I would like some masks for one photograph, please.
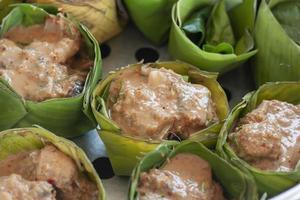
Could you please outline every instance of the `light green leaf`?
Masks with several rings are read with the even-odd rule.
[[[161,44],[167,40],[171,24],[171,9],[173,5],[177,0],[137,0],[123,0],[128,9],[129,14],[136,25],[145,36],[155,44]]]
[[[207,52],[223,54],[233,54],[234,52],[234,50],[231,44],[223,42],[216,45],[206,44],[203,45],[203,50]]]

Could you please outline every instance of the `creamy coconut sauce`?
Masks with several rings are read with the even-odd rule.
[[[193,154],[181,153],[172,158],[160,169],[152,169],[148,172],[141,173],[139,185],[138,187],[139,197],[140,200],[151,200],[155,199],[160,200],[179,200],[183,199],[190,200],[221,200],[225,199],[223,195],[222,189],[219,184],[214,181],[213,182],[211,169],[208,162]]]
[[[55,147],[51,145],[47,145],[43,149],[27,152],[19,153],[8,157],[7,159],[0,161],[0,191],[0,195],[12,195],[14,200],[24,200],[18,194],[25,192],[26,188],[24,189],[25,184],[36,187],[31,187],[30,193],[23,195],[30,195],[32,193],[31,199],[35,200],[34,196],[40,194],[40,190],[42,186],[49,193],[51,190],[48,185],[45,185],[45,181],[55,188],[55,193],[50,193],[53,195],[48,197],[52,200],[54,195],[56,200],[96,200],[98,193],[96,185],[89,180],[84,174],[80,173],[76,165],[72,159],[60,151]],[[10,184],[5,184],[1,181],[4,179],[8,182],[11,181],[16,182],[15,187],[12,189]],[[23,178],[14,178],[15,174],[19,175]],[[2,178],[4,177],[9,177],[9,178]]]
[[[75,26],[61,17],[52,16],[46,19],[45,24],[29,26],[30,27],[17,26],[9,30],[0,41],[0,74],[10,85],[17,93],[26,99],[36,101],[41,101],[52,98],[67,97],[77,95],[82,91],[86,76],[92,63],[80,50],[82,45],[81,40],[80,33]]]
[[[240,157],[247,161],[252,165],[263,170],[288,171],[292,171],[299,161],[300,155],[300,105],[295,105],[288,103],[275,100],[264,100],[257,108],[241,119],[234,133],[229,134],[229,140],[230,144],[238,155]]]
[[[214,104],[211,97],[211,93],[208,88],[198,84],[194,84],[184,81],[182,77],[172,71],[163,68],[158,69],[146,65],[133,69],[132,68],[124,70],[111,82],[108,99],[108,107],[110,111],[111,118],[121,127],[125,134],[150,139],[165,139],[171,135],[175,135],[183,139],[189,137],[189,135],[206,127],[210,124],[218,121]]]

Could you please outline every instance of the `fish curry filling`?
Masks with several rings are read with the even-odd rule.
[[[138,191],[140,200],[179,200],[183,199],[190,200],[225,200],[221,186],[213,180],[211,168],[208,162],[196,155],[185,153],[180,153],[169,160],[159,169],[152,169],[148,172],[141,173],[139,182]]]
[[[240,119],[233,133],[229,134],[229,143],[239,157],[246,161],[253,166],[263,170],[279,171],[284,172],[293,171],[299,162],[300,154],[300,105],[294,105],[289,103],[276,100],[264,100],[257,108]]]
[[[198,84],[193,84],[184,80],[182,76],[170,70],[163,68],[153,68],[148,65],[144,65],[136,68],[129,68],[121,71],[111,82],[107,102],[109,113],[111,117],[120,127],[124,133],[131,136],[149,139],[167,139],[171,136],[175,136],[184,139],[188,138],[191,134],[203,129],[218,121],[214,103],[212,99],[210,90],[205,86]]]
[[[52,145],[47,145],[41,149],[27,152],[23,152],[12,155],[1,161],[0,162],[0,200],[22,200],[26,199],[35,200],[98,200],[98,190],[96,184],[90,180],[84,173],[80,172],[73,159],[69,157]]]
[[[41,101],[53,98],[69,97],[77,95],[82,92],[86,78],[92,64],[92,62],[85,52],[85,45],[82,40],[81,35],[78,29],[74,24],[63,17],[59,15],[57,16],[50,16],[46,19],[44,24],[32,25],[27,27],[20,25],[11,28],[0,40],[0,77],[7,81],[12,88],[21,96],[26,100]]]

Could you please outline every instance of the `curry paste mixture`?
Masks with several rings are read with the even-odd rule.
[[[141,173],[140,178],[138,189],[139,195],[139,200],[183,200],[181,199],[190,200],[224,200],[224,198],[221,186],[212,179],[212,174],[210,166],[208,162],[202,159],[196,155],[186,153],[182,153],[177,155],[172,158],[160,169],[152,169],[148,172]]]
[[[300,155],[300,105],[296,105],[276,100],[264,100],[258,107],[240,120],[234,132],[229,135],[229,142],[239,157],[250,163],[252,165],[262,170],[289,171],[293,170],[299,161]]]
[[[11,28],[0,41],[0,74],[18,94],[28,100],[37,101],[42,101],[47,99],[73,96],[78,94],[82,91],[87,74],[92,64],[87,55],[83,52],[84,46],[81,40],[81,36],[79,31],[75,25],[60,16],[51,16],[46,19],[44,24],[33,25],[28,27],[18,26]]]
[[[8,157],[7,159],[0,161],[0,200],[22,200],[26,199],[35,200],[94,200],[98,199],[98,191],[96,185],[87,178],[84,174],[79,172],[77,166],[72,159],[60,151],[52,145],[46,145],[45,147],[39,150],[19,153]]]
[[[111,82],[108,99],[108,107],[110,111],[111,118],[116,122],[125,133],[136,137],[140,137],[150,139],[165,139],[174,135],[183,139],[188,138],[190,134],[205,128],[209,125],[218,121],[214,104],[211,97],[211,92],[205,86],[198,84],[193,84],[185,81],[182,76],[164,68],[157,69],[145,65],[141,67],[126,69],[120,72],[115,79]]]

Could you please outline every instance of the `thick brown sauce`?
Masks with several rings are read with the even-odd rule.
[[[77,167],[73,160],[60,151],[55,147],[51,145],[46,145],[43,149],[30,152],[19,153],[11,156],[4,160],[0,161],[0,178],[5,176],[14,176],[13,174],[21,175],[24,179],[32,182],[37,181],[45,181],[51,184],[56,190],[56,200],[97,200],[98,191],[96,185],[90,181],[86,176],[79,172]],[[11,191],[10,188],[5,189],[5,185],[1,192],[7,192]],[[21,184],[19,188],[14,188],[15,191],[22,191],[23,189]],[[22,200],[24,199],[19,199],[15,197],[14,200]],[[39,190],[34,192],[39,193]],[[39,189],[37,187],[32,189]]]
[[[125,134],[150,139],[164,139],[171,135],[176,135],[181,138],[187,138],[189,135],[206,127],[210,124],[218,121],[214,104],[211,98],[211,93],[208,88],[198,84],[192,84],[184,81],[182,77],[172,71],[163,68],[159,69],[153,68],[146,65],[136,68],[130,68],[122,71],[112,82],[110,86],[108,100],[108,107],[110,111],[111,117],[121,128]]]
[[[172,158],[160,169],[152,169],[148,172],[141,173],[139,185],[138,189],[139,195],[139,200],[151,200],[155,199],[160,200],[179,200],[183,199],[190,200],[224,200],[222,189],[219,184],[213,181],[211,169],[208,162],[193,154],[181,153]]]
[[[254,110],[241,119],[234,133],[229,134],[229,141],[238,156],[249,162],[252,165],[263,170],[288,171],[294,170],[300,158],[300,105],[295,105],[275,100],[265,100]]]
[[[67,97],[79,94],[82,90],[91,63],[87,56],[82,56],[79,52],[81,45],[81,41],[80,34],[76,27],[61,17],[52,16],[46,19],[45,24],[41,25],[35,25],[27,27],[17,26],[11,29],[5,34],[4,38],[0,39],[0,74],[11,86],[17,93],[26,99],[36,101],[41,101],[52,98]],[[79,62],[77,56],[82,57]]]

